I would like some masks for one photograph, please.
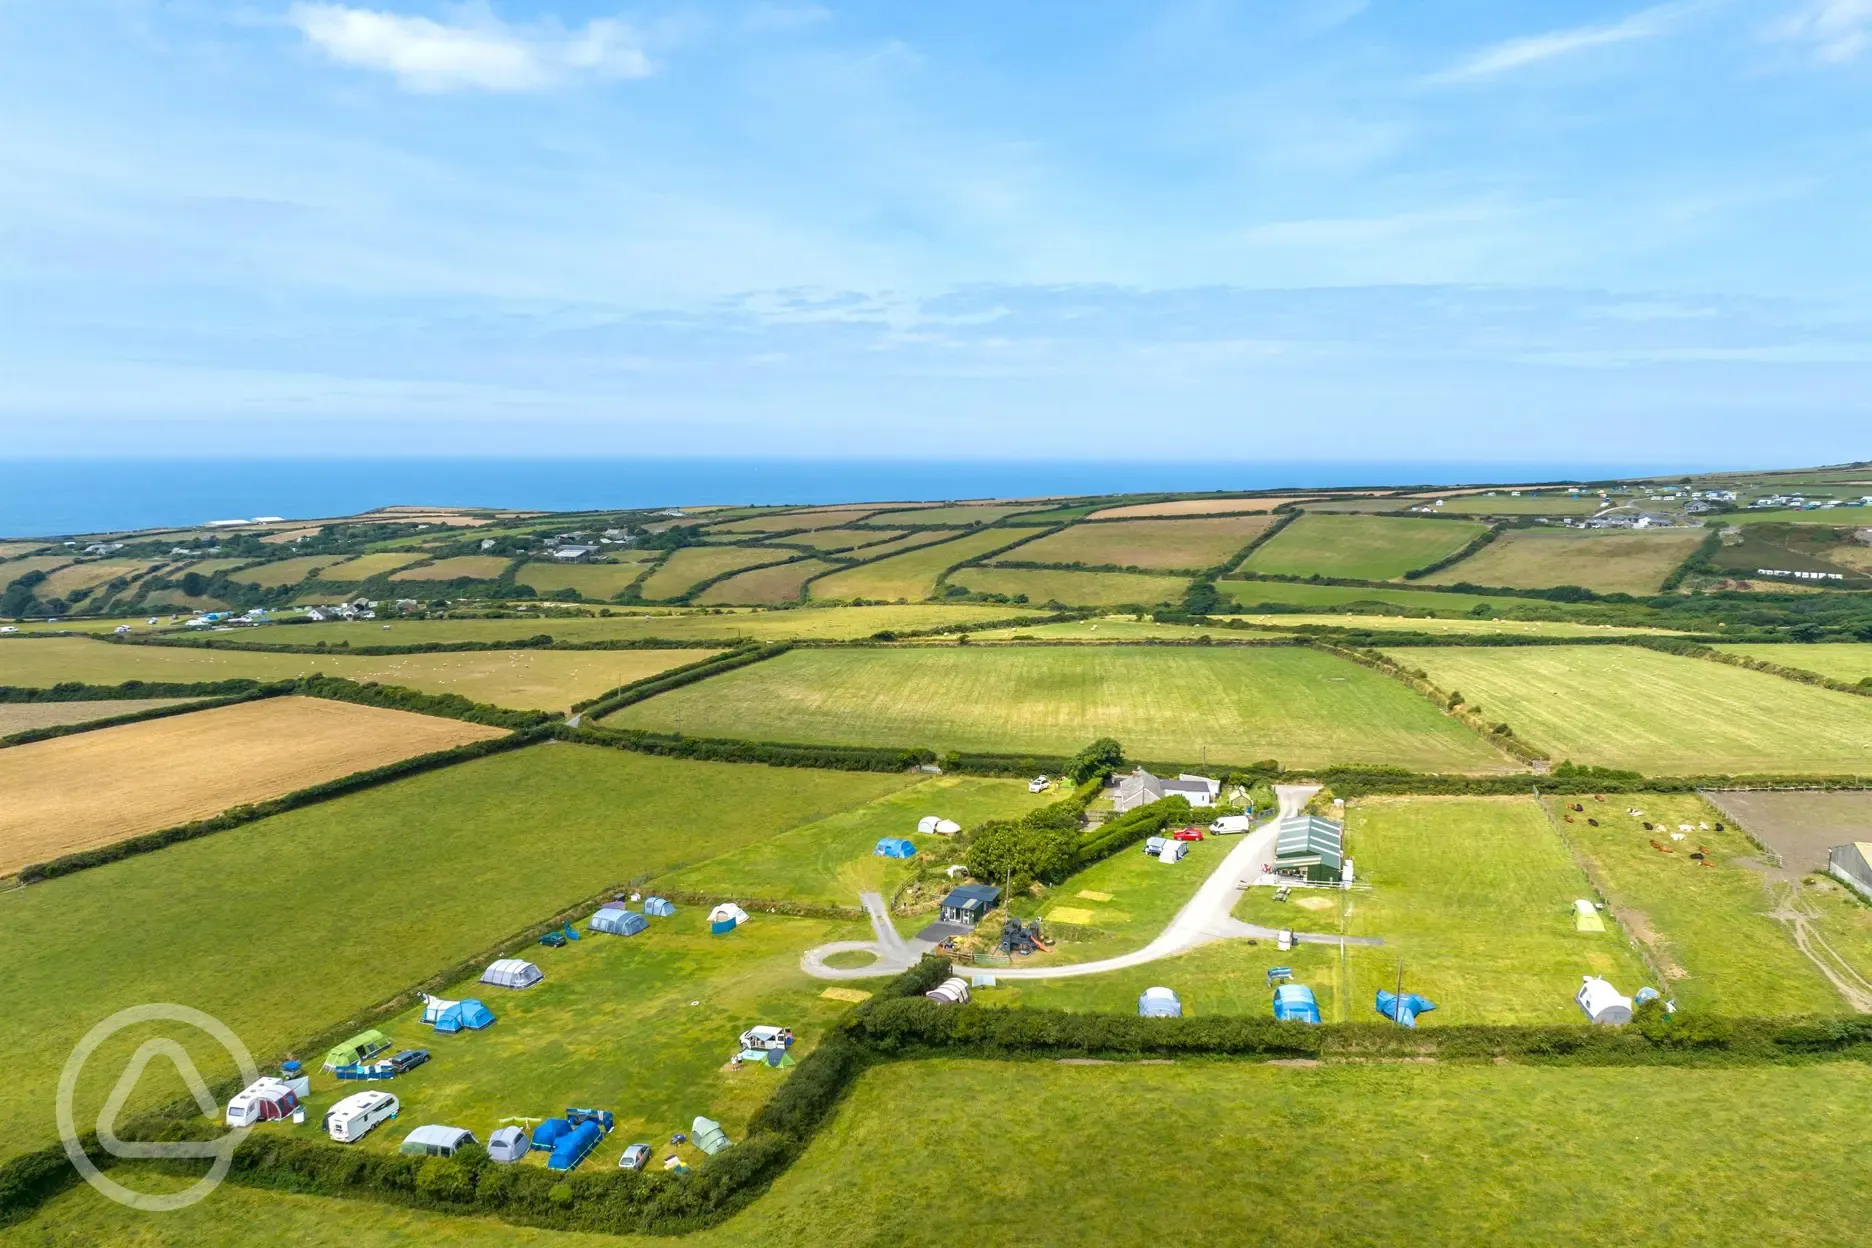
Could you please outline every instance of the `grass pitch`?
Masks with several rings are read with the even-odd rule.
[[[1502,534],[1476,554],[1430,577],[1437,583],[1467,583],[1528,589],[1575,584],[1602,593],[1622,592],[1637,595],[1655,593],[1664,580],[1706,537],[1702,530],[1669,530],[1622,532],[1555,530],[1513,530]]]
[[[778,540],[788,546],[803,546],[818,550],[840,550],[878,545],[900,538],[903,534],[896,530],[845,528],[837,528],[819,531],[794,534]]]
[[[1484,531],[1484,525],[1468,522],[1366,515],[1309,514],[1293,522],[1250,555],[1244,567],[1257,573],[1287,575],[1319,575],[1385,581],[1454,553]]]
[[[1658,774],[1833,773],[1872,775],[1872,701],[1718,663],[1620,646],[1542,646],[1522,648],[1414,648],[1391,652],[1404,666],[1426,670],[1433,682],[1480,705],[1485,718],[1509,722],[1517,734],[1560,759]]]
[[[1097,736],[1115,735],[1133,757],[1177,761],[1248,762],[1272,757],[1295,767],[1342,761],[1386,762],[1429,770],[1500,770],[1505,758],[1408,688],[1365,668],[1303,648],[1165,648],[1084,646],[827,650],[797,651],[629,706],[607,721],[618,726],[786,741],[919,745],[942,749],[1069,754]]]
[[[1578,606],[1478,594],[1389,587],[1358,587],[1255,580],[1222,579],[1216,582],[1219,591],[1233,599],[1242,609],[1253,610],[1261,606],[1291,606],[1379,611],[1383,614],[1452,616],[1467,615],[1479,607],[1487,607],[1492,613],[1504,615],[1538,611],[1543,618],[1590,618],[1590,610]]]
[[[949,581],[975,592],[1004,594],[1012,598],[1023,594],[1031,605],[1058,602],[1073,606],[1157,605],[1181,600],[1189,582],[1184,578],[1109,572],[1090,572],[1002,568],[974,566],[952,573]],[[1015,556],[1027,548],[1016,548]]]
[[[642,596],[648,600],[676,599],[701,581],[756,564],[771,563],[788,558],[793,552],[778,549],[751,547],[685,547],[672,552],[668,559],[645,579],[641,587]]]
[[[1784,666],[1803,670],[1855,684],[1872,678],[1872,644],[1839,643],[1819,644],[1790,643],[1758,645],[1741,644],[1720,646],[1721,650]]]
[[[184,1001],[227,1022],[265,1064],[286,1048],[582,897],[617,883],[696,862],[902,788],[909,777],[674,761],[574,745],[535,746],[421,775],[0,897],[0,989],[12,1004],[0,1024],[10,1077],[0,1085],[0,1158],[52,1139],[51,1098],[65,1054],[89,1027],[118,1008],[149,1001]],[[125,1032],[99,1053],[80,1088],[92,1115],[142,1036]]]
[[[698,595],[696,601],[703,605],[729,604],[748,605],[771,605],[800,601],[803,584],[812,577],[833,570],[839,566],[819,559],[806,559],[769,568],[763,568],[741,573],[713,585]]]
[[[1273,523],[1268,515],[1245,515],[1228,517],[1172,520],[1138,520],[1076,525],[1018,548],[1007,557],[1042,563],[1074,563],[1170,570],[1199,570],[1224,563]]]
[[[937,576],[948,567],[1006,545],[1023,535],[1018,532],[992,530],[966,534],[934,545],[923,545],[822,578],[810,587],[810,597],[821,600],[850,599],[918,601],[934,593]]]
[[[185,822],[407,757],[503,735],[502,730],[447,719],[317,699],[273,698],[0,749],[0,874],[28,864]]]

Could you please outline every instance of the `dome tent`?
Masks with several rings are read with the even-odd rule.
[[[738,926],[748,921],[748,915],[743,909],[733,903],[722,903],[713,908],[708,915],[711,934],[724,934],[732,931]]]
[[[1407,1028],[1415,1028],[1417,1015],[1437,1009],[1436,1004],[1416,993],[1408,993],[1401,998],[1394,992],[1380,989],[1376,992],[1374,1004],[1375,1011]]]
[[[695,1146],[708,1155],[712,1156],[731,1146],[731,1142],[718,1122],[699,1116],[693,1120],[690,1136]]]
[[[651,896],[644,899],[644,914],[659,917],[672,917],[676,912],[676,907],[669,901],[661,897]]]
[[[878,840],[874,849],[874,856],[883,856],[888,858],[907,859],[914,857],[917,851],[913,843],[907,839],[886,837]]]
[[[523,989],[542,981],[544,976],[537,966],[524,959],[498,959],[485,970],[479,982],[493,986]]]
[[[629,910],[620,905],[606,905],[595,913],[590,922],[591,931],[627,936],[631,936],[646,930],[649,925],[644,915]]]
[[[498,1128],[491,1134],[487,1149],[490,1160],[501,1163],[517,1162],[523,1158],[530,1149],[527,1133],[520,1127],[510,1125]]]
[[[555,1117],[545,1119],[534,1128],[531,1137],[531,1147],[535,1150],[551,1150],[562,1137],[570,1133],[572,1129],[571,1125],[566,1119]]]
[[[1162,986],[1155,986],[1146,989],[1138,1000],[1138,1014],[1142,1017],[1182,1017],[1182,1007],[1179,999],[1173,990]]]
[[[1315,996],[1311,988],[1301,984],[1283,983],[1274,990],[1272,1007],[1274,1016],[1277,1020],[1301,1022],[1318,1025],[1321,1021],[1321,1016]]]

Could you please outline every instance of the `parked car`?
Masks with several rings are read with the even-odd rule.
[[[1048,777],[1044,775],[1039,775],[1029,782],[1029,793],[1040,793],[1046,790],[1048,783]]]
[[[619,1167],[628,1170],[643,1170],[653,1154],[650,1146],[640,1143],[628,1145],[619,1159]]]
[[[1188,842],[1200,842],[1205,838],[1201,829],[1193,826],[1187,826],[1176,831],[1173,835],[1174,840]]]
[[[399,1051],[389,1059],[389,1064],[395,1074],[402,1075],[430,1060],[431,1053],[423,1048]]]

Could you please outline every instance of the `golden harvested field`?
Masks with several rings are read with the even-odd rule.
[[[745,572],[716,583],[699,595],[696,601],[702,605],[751,604],[767,605],[799,600],[801,586],[809,578],[840,566],[817,559],[808,559],[773,567]]]
[[[1018,532],[994,530],[971,533],[934,545],[920,547],[814,581],[809,591],[813,598],[823,600],[862,598],[872,600],[919,602],[934,592],[937,575],[947,567],[1010,543],[1022,535]]]
[[[1189,583],[1185,578],[1126,573],[993,568],[976,566],[959,570],[949,579],[973,592],[1025,595],[1031,605],[1057,601],[1070,606],[1116,606],[1132,604],[1151,605],[1176,601],[1182,597]]]
[[[524,649],[374,656],[348,655],[341,651],[319,655],[154,646],[128,646],[74,637],[0,644],[0,683],[44,688],[65,680],[112,685],[132,679],[185,682],[235,679],[280,680],[318,673],[355,680],[402,685],[434,693],[457,693],[476,701],[520,709],[563,710],[575,701],[705,656],[706,649],[586,651]],[[523,637],[541,630],[532,621],[507,622],[498,639]],[[392,635],[377,631],[348,634],[360,644],[383,643]],[[324,626],[297,626],[286,638],[300,638],[300,629]]]
[[[539,593],[548,594],[564,589],[575,589],[583,598],[605,600],[613,598],[637,579],[650,556],[647,552],[637,552],[623,557],[628,561],[616,564],[559,565],[541,562],[528,562],[517,571],[514,579],[517,584],[530,586]]]
[[[956,534],[943,530],[928,530],[908,534],[865,547],[861,550],[850,552],[847,557],[877,560],[936,543],[952,540]],[[878,535],[888,537],[889,531],[880,530]]]
[[[446,581],[462,578],[488,580],[497,579],[512,561],[506,557],[486,555],[470,555],[444,559],[428,566],[408,569],[393,576],[392,581]]]
[[[190,700],[157,698],[35,703],[0,703],[0,736],[47,727],[88,722],[186,702]]]
[[[1318,496],[1289,495],[1257,498],[1182,499],[1156,503],[1119,506],[1094,512],[1087,518],[1096,520],[1203,515],[1243,512],[1267,512],[1282,504]]]
[[[1577,585],[1602,593],[1624,592],[1639,595],[1655,593],[1663,581],[1707,536],[1702,529],[1619,532],[1535,529],[1506,531],[1476,554],[1426,579],[1426,583],[1453,584],[1461,581],[1489,587],[1530,588]]]
[[[0,751],[0,872],[12,872],[27,864],[168,827],[411,756],[503,735],[502,730],[453,720],[316,699],[292,697],[268,699],[42,741]]]
[[[60,555],[30,557],[0,563],[0,586],[4,586],[21,577],[36,571],[49,573],[72,562],[69,557]]]
[[[1076,525],[1018,548],[1006,558],[1040,563],[1074,563],[1169,570],[1199,570],[1224,563],[1273,523],[1273,517],[1265,514],[1178,520],[1143,520]]]
[[[640,589],[644,599],[653,600],[676,598],[701,581],[752,565],[786,559],[796,552],[781,549],[746,547],[709,548],[703,547],[686,547],[673,552],[666,561],[647,578]]]
[[[315,571],[343,563],[345,556],[339,555],[303,556],[257,565],[243,571],[230,574],[228,580],[270,588],[299,584]]]
[[[22,542],[0,542],[0,560],[8,559],[27,554],[42,549],[45,543],[32,541]]]
[[[419,553],[385,552],[361,555],[355,558],[327,568],[321,579],[339,583],[354,583],[404,567],[420,558]]]
[[[35,590],[36,595],[43,599],[62,597],[80,590],[94,588],[120,577],[129,577],[142,572],[152,565],[145,561],[104,561],[71,565],[52,573]]]
[[[797,534],[780,539],[789,545],[808,546],[817,550],[834,550],[883,544],[902,536],[901,531],[893,530],[837,528]]]

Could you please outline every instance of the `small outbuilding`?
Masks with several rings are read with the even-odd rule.
[[[499,959],[488,966],[480,978],[481,984],[517,989],[528,988],[542,981],[545,976],[535,964],[521,959]]]
[[[981,883],[963,885],[951,891],[940,903],[939,921],[973,928],[999,901],[1000,887]]]
[[[1273,1015],[1277,1020],[1294,1021],[1318,1025],[1322,1020],[1316,998],[1311,988],[1305,985],[1293,983],[1283,983],[1275,988],[1272,1003]]]
[[[627,936],[635,935],[647,929],[649,925],[644,915],[630,910],[620,905],[608,905],[598,910],[590,920],[591,931]]]
[[[731,932],[750,918],[743,909],[734,903],[721,903],[710,911],[708,918],[711,934],[725,934]]]
[[[898,859],[908,859],[914,857],[917,851],[913,843],[907,839],[886,837],[878,840],[874,849],[874,856],[881,856]]]
[[[495,1016],[480,1000],[471,998],[449,1004],[448,1008],[439,1013],[434,1022],[434,1029],[439,1034],[455,1034],[463,1030],[480,1031],[495,1023]]]
[[[1182,1008],[1180,1000],[1175,992],[1167,987],[1155,986],[1146,989],[1138,1001],[1138,1014],[1142,1017],[1182,1017]]]
[[[1277,873],[1295,875],[1311,881],[1332,882],[1341,879],[1343,855],[1343,824],[1313,815],[1299,815],[1281,820],[1278,824],[1274,868]]]
[[[1829,852],[1829,873],[1868,899],[1872,899],[1872,842],[1854,842],[1832,847]]]
[[[380,1031],[372,1029],[354,1035],[329,1051],[323,1065],[325,1071],[361,1063],[391,1048],[391,1040]]]
[[[452,1157],[465,1145],[477,1142],[472,1132],[467,1129],[440,1125],[423,1125],[412,1130],[405,1138],[398,1150],[402,1154]]]
[[[673,903],[662,897],[651,896],[644,899],[644,914],[657,917],[673,917],[677,910]]]
[[[1582,988],[1576,993],[1575,1000],[1591,1023],[1598,1025],[1622,1025],[1632,1022],[1633,999],[1620,994],[1607,980],[1597,976],[1583,976]]]
[[[731,1142],[718,1122],[699,1116],[693,1120],[690,1134],[692,1143],[706,1154],[712,1156],[731,1146]]]
[[[510,1125],[498,1128],[491,1134],[487,1149],[490,1160],[501,1163],[519,1162],[531,1149],[527,1134],[522,1128]]]

